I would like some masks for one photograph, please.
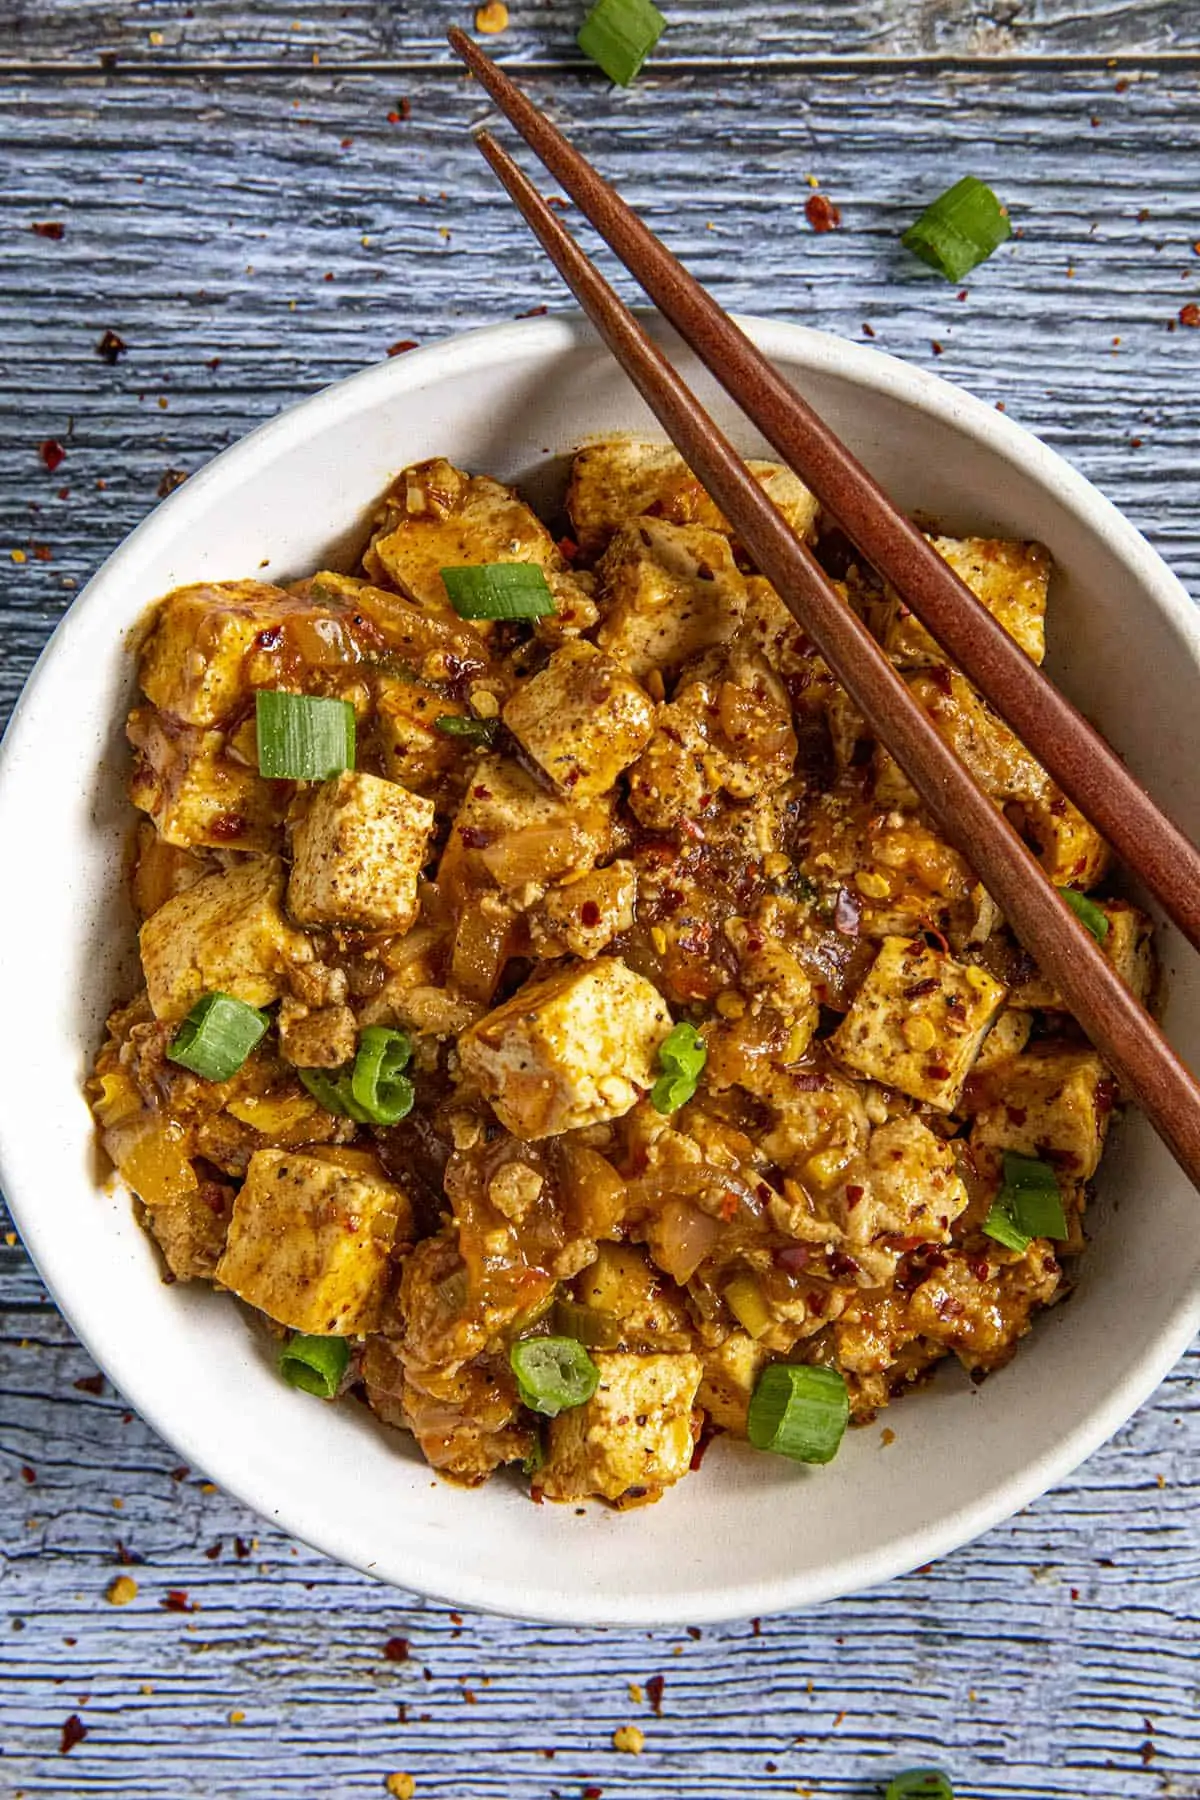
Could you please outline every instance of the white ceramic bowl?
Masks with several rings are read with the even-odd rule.
[[[887,1414],[897,1441],[884,1451],[878,1427],[850,1433],[835,1464],[816,1472],[719,1440],[696,1475],[654,1507],[629,1514],[531,1505],[514,1481],[467,1492],[436,1480],[409,1442],[353,1403],[329,1408],[282,1385],[233,1301],[205,1289],[166,1285],[124,1192],[101,1185],[81,1086],[111,1002],[127,990],[132,935],[120,873],[128,832],[122,723],[133,685],[125,637],[148,603],[174,585],[203,578],[291,578],[358,547],[368,507],[399,466],[437,453],[545,494],[557,459],[586,434],[653,423],[626,380],[579,319],[558,317],[478,331],[362,372],[265,425],[194,477],[127,540],[70,608],[29,682],[0,752],[0,838],[9,858],[0,896],[0,983],[7,1019],[0,1041],[0,1181],[48,1289],[114,1384],[185,1458],[264,1515],[328,1553],[401,1586],[466,1605],[550,1620],[656,1625],[745,1616],[828,1599],[925,1562],[997,1523],[1065,1475],[1127,1418],[1179,1357],[1200,1321],[1200,1246],[1195,1195],[1140,1118],[1125,1122],[1106,1159],[1079,1288],[1071,1302],[1041,1319],[1014,1362],[976,1391],[952,1368]],[[784,324],[755,322],[751,333],[904,505],[934,513],[948,528],[1040,538],[1058,567],[1050,612],[1050,668],[1193,835],[1200,835],[1200,792],[1195,781],[1200,633],[1188,596],[1136,531],[1056,455],[980,401],[872,350]],[[1169,1032],[1184,1055],[1200,1064],[1200,964],[1164,934]],[[679,364],[747,452],[763,452],[688,354]]]

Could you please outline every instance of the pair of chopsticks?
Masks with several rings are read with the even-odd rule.
[[[479,131],[477,145],[594,326],[731,525],[759,569],[775,586],[872,729],[896,759],[947,838],[963,854],[1125,1088],[1135,1098],[1192,1183],[1200,1188],[1200,1087],[996,806],[945,743],[889,660],[637,319],[582,251],[523,172],[487,131]],[[507,76],[457,27],[448,40],[519,133],[705,365],[933,635],[1200,949],[1200,852],[1156,806],[1102,738],[1026,656],[837,438],[617,194]]]

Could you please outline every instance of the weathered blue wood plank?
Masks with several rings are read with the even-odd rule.
[[[796,1793],[866,1800],[881,1775],[915,1761],[944,1760],[970,1800],[1196,1800],[1200,1793],[1200,1359],[1194,1354],[1137,1420],[1068,1484],[972,1548],[885,1589],[806,1615],[685,1634],[580,1632],[465,1618],[387,1591],[289,1542],[204,1483],[114,1397],[76,1389],[92,1368],[0,1228],[0,1794],[138,1800],[257,1800],[382,1794],[387,1773],[413,1772],[419,1800],[578,1800],[586,1784],[645,1800],[722,1800]],[[193,468],[260,419],[408,337],[428,338],[561,299],[463,135],[481,105],[456,75],[331,80],[310,54],[425,55],[447,18],[379,5],[232,8],[82,4],[0,9],[13,51],[83,55],[163,28],[194,54],[279,56],[292,18],[303,74],[247,79],[12,82],[0,89],[0,132],[8,173],[0,210],[0,704],[6,706],[71,590],[149,507],[165,467]],[[535,88],[727,303],[861,334],[1005,404],[1097,479],[1194,583],[1200,575],[1194,402],[1200,331],[1166,329],[1200,278],[1200,103],[1187,73],[1133,80],[1094,68],[1013,74],[655,76],[624,96],[582,76],[536,77]],[[965,303],[903,259],[895,240],[915,201],[967,166],[996,180],[1026,235],[973,281]],[[781,5],[753,13],[764,49],[979,50],[982,9],[831,7],[796,17]],[[1195,29],[1194,8],[1044,5],[996,26],[1016,42],[1104,49],[1134,22],[1151,48]],[[569,41],[568,8],[515,6],[511,47],[539,57]],[[816,239],[800,213],[811,172],[844,209],[843,231]],[[140,1556],[138,1600],[121,1611],[104,1602],[118,1537]],[[715,6],[672,14],[718,48],[746,35],[739,14],[719,36]],[[667,1678],[661,1721],[627,1691],[657,1672]],[[636,1761],[611,1748],[612,1729],[637,1721],[648,1745]],[[69,458],[52,478],[36,458],[43,437],[62,437]],[[106,325],[131,345],[114,369],[93,354]],[[73,1712],[90,1735],[64,1758],[58,1732]],[[411,1660],[388,1663],[381,1649],[395,1635],[411,1639]],[[64,219],[60,244],[33,236],[31,220]],[[386,122],[402,90],[413,104],[406,126]],[[164,1610],[173,1588],[199,1611]]]

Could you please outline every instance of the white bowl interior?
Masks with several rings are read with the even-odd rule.
[[[1200,1246],[1194,1193],[1141,1119],[1129,1118],[1106,1160],[1090,1249],[1074,1299],[1043,1319],[1015,1362],[976,1392],[952,1370],[887,1415],[897,1440],[884,1450],[878,1427],[851,1434],[833,1466],[814,1472],[719,1441],[701,1472],[653,1508],[627,1515],[530,1504],[514,1481],[466,1492],[435,1479],[407,1440],[352,1404],[330,1409],[279,1382],[234,1302],[207,1291],[168,1285],[121,1189],[99,1188],[89,1118],[79,1090],[110,1004],[125,991],[132,934],[120,880],[128,827],[122,723],[132,684],[125,638],[148,603],[175,584],[200,578],[289,578],[346,552],[361,534],[367,507],[399,466],[434,453],[511,480],[537,474],[588,434],[653,425],[630,385],[580,320],[556,317],[476,333],[363,373],[265,426],[190,481],[111,558],[62,622],[11,723],[0,762],[0,836],[13,859],[0,899],[0,960],[11,1028],[0,1039],[0,1173],[15,1216],[46,1282],[82,1338],[127,1397],[189,1460],[253,1506],[327,1552],[395,1583],[465,1604],[555,1620],[659,1624],[739,1616],[832,1597],[927,1560],[1000,1520],[1064,1474],[1120,1424],[1161,1378],[1200,1322]],[[1199,637],[1186,595],[1142,539],[1060,459],[978,401],[874,352],[797,328],[755,322],[752,333],[903,504],[935,515],[944,527],[1040,537],[1058,564],[1051,614],[1051,668],[1187,829],[1200,836],[1200,797],[1191,776]],[[1200,1061],[1197,965],[1165,934],[1169,1031],[1185,1057]],[[677,343],[677,362],[745,451],[762,448]]]

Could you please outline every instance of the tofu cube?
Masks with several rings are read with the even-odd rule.
[[[236,1196],[225,1250],[216,1270],[216,1280],[281,1325],[315,1335],[360,1336],[376,1327],[393,1243],[411,1236],[412,1207],[402,1190],[386,1179],[371,1154],[353,1151],[320,1153],[269,1149],[252,1154],[244,1183]]]
[[[293,834],[293,865],[288,888],[288,908],[295,921],[308,926],[337,925],[402,933],[412,925],[418,911],[417,886],[436,816],[433,802],[380,777],[347,770],[322,784]]]
[[[129,789],[132,802],[151,816],[164,842],[182,848],[202,846],[265,851],[275,848],[280,838],[284,804],[280,790],[258,775],[257,770],[229,755],[226,737],[221,731],[167,725],[162,715],[150,708],[136,708],[130,715],[125,729],[136,754]]]
[[[1151,921],[1139,908],[1123,900],[1093,900],[1109,921],[1109,929],[1100,947],[1125,983],[1140,1001],[1146,1001],[1153,985],[1155,969]],[[1015,984],[1010,983],[1010,1005],[1053,1011],[1066,1010],[1064,1001],[1048,977],[1036,968]]]
[[[597,571],[603,620],[596,638],[601,648],[639,680],[654,670],[669,673],[698,652],[728,641],[738,629],[746,604],[745,582],[737,568],[726,536],[697,525],[678,525],[643,517],[623,527],[614,537]]]
[[[418,681],[383,677],[377,681],[375,722],[386,776],[415,793],[423,793],[435,786],[463,755],[464,740],[438,728],[438,719],[466,717],[468,709],[460,702],[449,700],[434,689]]]
[[[961,539],[935,536],[928,540],[952,569],[1035,663],[1042,663],[1045,651],[1044,622],[1052,562],[1048,551],[1038,543],[969,537]],[[884,647],[900,666],[909,668],[945,662],[945,655],[918,620],[889,588],[887,614],[883,634]]]
[[[852,1072],[903,1092],[944,1112],[952,1111],[984,1037],[1005,999],[1006,987],[980,967],[963,964],[929,946],[920,938],[887,937],[847,1014],[829,1041],[835,1055]]]
[[[1111,865],[1111,850],[1096,829],[1047,777],[1041,791],[1020,802],[1023,834],[1033,842],[1044,870],[1055,885],[1089,889],[1101,881]]]
[[[968,1205],[968,1193],[957,1169],[952,1147],[913,1114],[891,1118],[872,1132],[865,1154],[850,1166],[846,1180],[831,1204],[851,1248],[863,1247],[884,1236],[948,1243],[952,1224]]]
[[[574,1278],[574,1300],[613,1324],[612,1333],[601,1339],[608,1347],[649,1351],[686,1351],[692,1348],[694,1333],[682,1290],[652,1262],[643,1248],[632,1244],[601,1242],[595,1260]]]
[[[288,595],[280,589],[253,581],[223,583],[202,583],[174,590],[159,603],[151,630],[142,647],[139,665],[141,689],[155,706],[188,724],[204,727],[220,723],[245,700],[249,687],[243,664],[260,633],[293,607]]]
[[[544,669],[521,684],[502,711],[505,724],[533,759],[562,791],[585,799],[609,792],[621,772],[634,762],[649,741],[654,726],[655,706],[646,693],[617,663],[586,641],[573,641],[556,650]]]
[[[968,1098],[975,1112],[971,1143],[1046,1159],[1076,1181],[1090,1180],[1098,1167],[1116,1096],[1116,1084],[1098,1054],[1092,1049],[1046,1043],[991,1069]]]
[[[618,1352],[596,1352],[593,1356],[601,1378],[591,1401],[560,1414],[549,1423],[547,1459],[536,1480],[545,1497],[565,1501],[596,1497],[625,1506],[651,1502],[689,1471],[698,1432],[693,1405],[703,1370],[699,1358],[691,1354],[638,1355]]]
[[[656,1053],[673,1026],[669,1010],[656,988],[617,959],[608,956],[532,981],[465,1033],[458,1046],[463,1070],[476,1081],[506,1129],[519,1139],[534,1140],[623,1117],[657,1078]]]
[[[714,1425],[739,1437],[746,1437],[748,1408],[760,1374],[773,1355],[771,1350],[741,1330],[734,1332],[716,1348],[704,1350],[703,1377],[696,1397],[697,1405],[706,1411]]]
[[[143,924],[140,934],[140,952],[151,1004],[157,1019],[180,1020],[203,994],[219,990],[258,1008],[268,1006],[284,992],[289,966],[313,960],[310,940],[290,925],[283,914],[284,866],[278,857],[255,859],[201,879],[160,906]]]
[[[676,524],[697,524],[729,534],[731,528],[693,473],[670,445],[632,436],[618,436],[586,445],[575,454],[567,497],[567,509],[579,544],[590,555],[596,555],[631,517],[648,513]],[[816,499],[789,468],[757,459],[747,464],[801,538],[810,534],[818,509]]]
[[[449,894],[471,882],[517,890],[532,882],[545,883],[587,871],[610,852],[612,837],[612,806],[606,799],[565,798],[551,793],[515,761],[486,755],[476,765],[451,829],[438,869],[438,882]]]
[[[636,866],[631,861],[619,860],[602,869],[596,869],[578,879],[548,890],[538,912],[529,918],[536,951],[541,959],[568,954],[587,960],[600,954],[617,935],[633,927],[637,885]]]
[[[1014,997],[1010,990],[1009,1000],[998,1016],[984,1040],[972,1070],[971,1081],[975,1082],[988,1072],[1020,1054],[1027,1044],[1033,1028],[1034,1016],[1033,1012],[1013,1003]]]
[[[470,477],[440,457],[401,471],[381,506],[374,536],[362,562],[371,579],[392,585],[423,608],[438,612],[450,612],[442,568],[502,562],[530,562],[542,567],[553,594],[558,622],[583,630],[595,622],[596,609],[582,586],[574,579],[547,528],[513,491],[487,476]],[[486,624],[479,628],[486,637],[492,629]]]

